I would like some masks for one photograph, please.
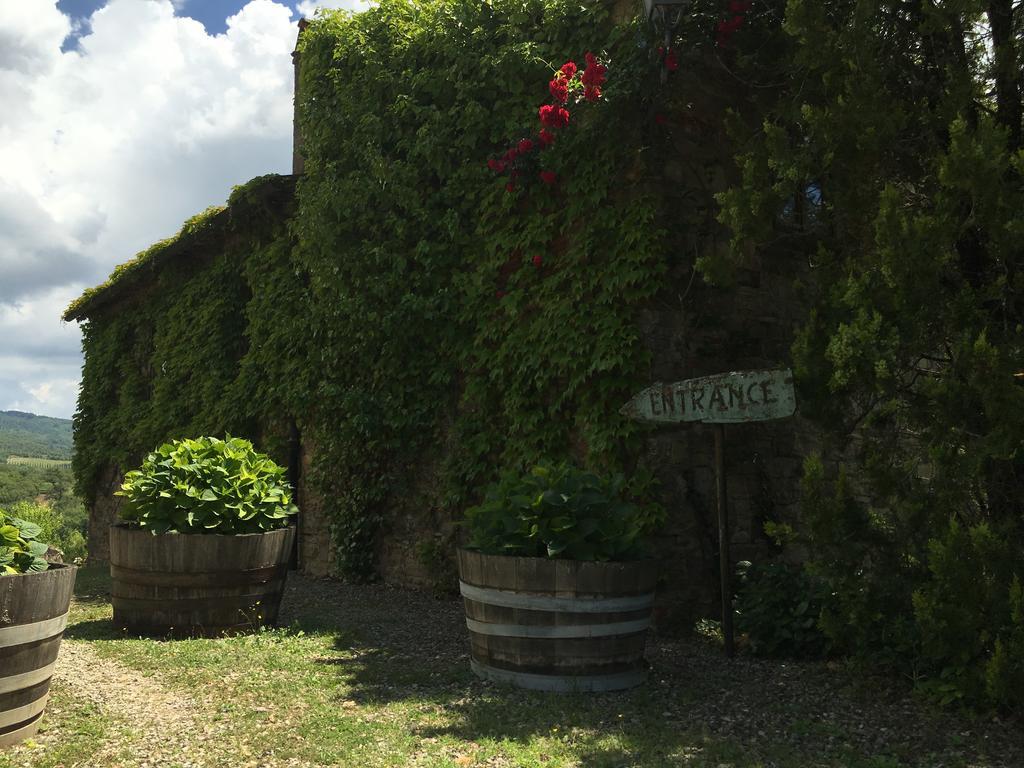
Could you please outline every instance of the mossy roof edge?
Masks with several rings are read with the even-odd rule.
[[[233,219],[239,208],[260,203],[271,209],[278,209],[291,200],[294,192],[295,177],[273,174],[258,177],[233,189],[227,205],[213,206],[187,220],[175,235],[157,242],[128,261],[116,267],[104,283],[88,289],[68,306],[62,317],[65,322],[85,320],[99,307],[116,301],[131,289],[142,286],[156,278],[164,265],[190,255],[207,254],[224,243]]]

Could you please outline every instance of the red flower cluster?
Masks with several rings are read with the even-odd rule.
[[[728,4],[728,11],[731,15],[730,19],[720,21],[717,27],[717,36],[716,41],[719,48],[727,47],[731,41],[732,37],[743,25],[745,21],[745,14],[750,10],[752,3],[748,0],[731,0]]]
[[[548,104],[541,106],[538,112],[541,124],[548,128],[558,129],[567,127],[569,123],[570,113],[563,107]]]
[[[581,81],[584,88],[584,97],[587,101],[594,102],[601,98],[601,86],[603,86],[606,80],[607,67],[601,64],[595,56],[588,51],[585,55],[586,67],[581,77]]]
[[[607,68],[592,53],[586,52],[586,68],[581,73],[574,61],[568,61],[557,70],[548,86],[554,103],[541,105],[537,113],[542,127],[535,138],[523,138],[499,157],[489,159],[487,163],[489,169],[498,174],[509,173],[510,179],[505,187],[508,192],[514,192],[517,185],[517,178],[529,169],[531,153],[549,148],[555,141],[556,131],[566,128],[570,121],[570,112],[566,107],[571,96],[575,95],[576,102],[583,100],[594,102],[601,98],[601,88],[606,80]],[[553,187],[559,178],[553,171],[541,170],[537,177],[544,183]]]

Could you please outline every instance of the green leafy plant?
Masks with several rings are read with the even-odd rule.
[[[155,532],[238,534],[262,532],[284,527],[297,509],[292,502],[292,490],[285,477],[285,470],[264,454],[256,452],[249,440],[228,437],[225,441],[210,436],[165,443],[146,457],[140,469],[127,473],[119,494],[127,500],[120,514],[123,519]]]
[[[618,561],[635,559],[643,555],[643,539],[661,519],[658,508],[646,509],[622,499],[625,482],[621,474],[604,479],[566,464],[554,465],[540,464],[525,475],[508,471],[487,493],[484,502],[467,510],[464,523],[469,533],[468,547],[490,554],[558,558],[593,561]]]
[[[817,625],[822,606],[823,587],[798,565],[781,562],[757,564],[742,560],[738,565],[739,587],[735,605],[737,630],[746,635],[750,650],[757,655],[779,657],[821,657],[829,648],[828,640]]]
[[[57,503],[43,504],[27,501],[18,501],[7,506],[8,515],[36,525],[42,530],[36,538],[47,543],[61,553],[63,561],[67,563],[83,561],[87,555],[85,532],[87,517],[82,504],[69,495],[67,499]]]
[[[7,514],[4,510],[0,510],[0,574],[20,574],[45,571],[50,566],[45,557],[49,549],[48,545],[38,540],[42,530],[39,525]]]

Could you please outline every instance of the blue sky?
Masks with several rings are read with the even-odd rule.
[[[226,199],[232,187],[264,173],[289,173],[291,165],[293,73],[291,56],[300,15],[312,15],[318,5],[364,10],[367,0],[0,0],[0,408],[69,418],[75,410],[81,365],[80,327],[59,320],[69,302],[152,243],[176,232],[186,218]]]
[[[223,34],[227,28],[226,21],[228,17],[234,15],[246,4],[245,0],[172,0],[178,15],[192,18],[202,23],[209,34]],[[59,0],[57,4],[58,9],[78,23],[85,24],[94,11],[106,4],[106,0]],[[297,10],[298,0],[288,0],[288,6]],[[69,39],[69,41],[77,40],[77,30]],[[65,47],[69,46],[67,41]]]

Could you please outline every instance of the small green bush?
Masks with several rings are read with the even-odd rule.
[[[87,548],[84,533],[84,521],[80,521],[76,516],[82,505],[72,496],[69,501],[55,504],[39,504],[28,501],[20,501],[8,506],[8,515],[35,524],[42,530],[37,538],[47,542],[61,553],[64,562],[82,561],[86,558]]]
[[[799,566],[781,562],[758,564],[743,561],[738,564],[739,587],[735,605],[737,629],[747,637],[751,651],[757,655],[776,657],[814,658],[822,656],[828,650],[828,641],[817,624],[822,608],[823,587]]]
[[[526,476],[516,472],[506,473],[487,493],[483,503],[467,510],[464,524],[469,534],[468,547],[489,554],[494,554],[596,561],[621,561],[641,558],[643,539],[661,519],[659,511],[652,508],[646,510],[623,499],[624,479],[619,475],[603,479],[591,473],[563,464],[535,466]]]
[[[186,439],[164,444],[147,456],[139,470],[128,472],[119,494],[127,500],[120,513],[122,519],[154,532],[234,534],[257,533],[285,527],[297,509],[292,502],[292,490],[285,477],[285,470],[265,455],[256,452],[249,441],[237,438],[220,439],[209,437]]]
[[[46,571],[50,565],[44,557],[49,549],[48,545],[38,540],[42,530],[37,524],[18,518],[10,516],[0,509],[0,575],[19,574]]]

